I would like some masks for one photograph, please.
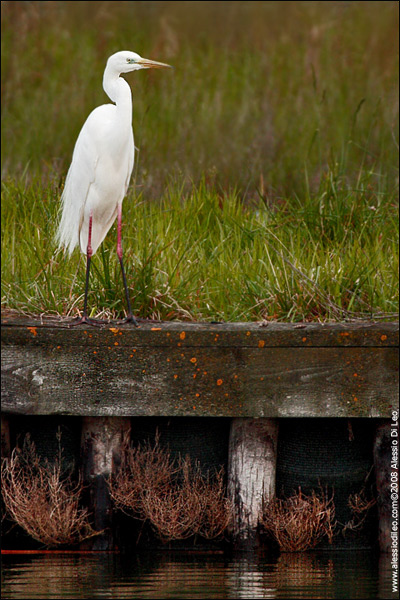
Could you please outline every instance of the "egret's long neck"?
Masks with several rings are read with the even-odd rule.
[[[127,118],[131,123],[132,117],[132,96],[130,86],[124,79],[120,77],[118,73],[113,70],[106,68],[103,79],[103,87],[106,93],[112,101],[116,104],[118,111],[121,115],[122,118]]]

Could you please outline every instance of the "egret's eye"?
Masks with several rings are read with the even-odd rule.
[[[126,61],[127,63],[132,64],[136,62],[137,61],[133,58],[127,58]]]

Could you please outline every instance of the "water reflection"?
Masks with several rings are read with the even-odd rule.
[[[264,598],[391,598],[390,560],[383,558],[379,560],[370,552],[341,551],[336,553],[314,553],[284,554],[277,558],[252,558],[250,554],[230,557],[219,554],[194,554],[142,553],[136,556],[122,555],[67,555],[47,554],[25,555],[4,555],[2,563],[2,599],[71,598],[130,598],[219,599]]]

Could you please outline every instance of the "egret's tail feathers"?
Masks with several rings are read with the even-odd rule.
[[[70,256],[75,248],[79,244],[79,234],[81,226],[83,209],[82,196],[84,200],[86,197],[88,185],[73,173],[76,165],[73,160],[67,176],[63,192],[61,198],[61,216],[56,235],[56,239],[58,246],[66,249]],[[82,191],[82,183],[85,185]]]
[[[71,209],[63,193],[62,200],[62,212],[55,238],[58,247],[66,249],[69,255],[71,255],[76,246],[79,244],[79,219],[76,218],[76,214],[72,214]]]

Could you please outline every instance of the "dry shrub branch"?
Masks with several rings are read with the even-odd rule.
[[[135,448],[130,445],[127,437],[124,442],[123,455],[120,470],[109,479],[110,493],[117,507],[124,511],[128,511],[136,517],[144,520],[148,520],[157,534],[163,541],[182,540],[197,534],[208,539],[213,539],[221,536],[230,522],[232,513],[230,501],[226,500],[222,469],[212,476],[208,473],[204,477],[198,463],[192,464],[189,458],[172,459],[169,451],[160,446],[158,435],[153,445],[146,443]]]
[[[367,499],[365,489],[362,489],[359,493],[355,493],[350,495],[347,503],[352,512],[352,518],[343,526],[342,533],[344,536],[348,530],[355,531],[362,529],[371,508],[376,504],[375,498]]]
[[[331,544],[336,524],[334,520],[335,512],[333,497],[329,498],[327,492],[322,490],[318,495],[313,489],[311,495],[305,495],[299,486],[299,492],[284,500],[275,498],[265,505],[262,516],[261,523],[264,528],[277,542],[282,552],[291,552],[304,551],[314,547],[326,536]]]
[[[6,510],[9,516],[28,533],[31,537],[47,546],[57,546],[61,544],[73,544],[100,533],[93,530],[89,522],[87,509],[78,508],[82,489],[82,482],[74,483],[70,475],[65,475],[63,472],[61,448],[54,462],[50,464],[47,460],[42,462],[36,451],[35,446],[27,434],[22,449],[17,447],[13,451],[10,458],[2,462],[1,472],[2,494]]]

